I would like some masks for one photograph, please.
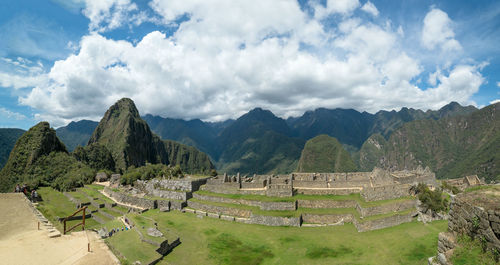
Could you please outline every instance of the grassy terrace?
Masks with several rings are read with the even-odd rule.
[[[189,200],[192,201],[208,205],[239,209],[248,210],[257,215],[273,216],[288,217],[298,217],[302,214],[351,214],[361,222],[383,218],[389,217],[395,215],[402,215],[407,214],[413,211],[413,209],[408,209],[403,211],[386,213],[386,214],[375,215],[363,218],[360,217],[360,213],[354,208],[299,208],[295,211],[272,211],[262,210],[258,207],[245,205],[215,202],[204,201],[193,198]]]
[[[136,261],[140,261],[144,264],[147,264],[161,257],[161,255],[155,251],[158,248],[148,243],[141,241],[139,235],[136,231],[132,230],[125,231],[121,231],[115,234],[111,237],[105,239],[105,241],[108,245],[112,251],[120,259],[122,264],[131,264]]]
[[[235,199],[239,199],[259,201],[282,202],[292,202],[296,200],[330,200],[341,201],[350,200],[357,201],[361,206],[366,207],[372,207],[390,203],[406,201],[416,199],[412,196],[403,197],[395,199],[375,201],[368,202],[363,199],[359,193],[354,193],[347,195],[308,195],[298,194],[291,197],[270,197],[262,195],[232,194],[228,194],[216,193],[208,191],[200,191],[195,192],[196,194]]]
[[[141,214],[157,221],[159,226],[164,226],[180,235],[182,243],[163,259],[159,264],[374,264],[423,264],[427,262],[427,258],[435,254],[437,246],[437,234],[447,229],[447,221],[437,221],[425,225],[418,222],[407,223],[394,227],[373,231],[358,233],[352,223],[341,226],[317,227],[273,227],[232,222],[225,222],[217,219],[207,218],[200,219],[191,214],[185,214],[175,211],[164,213],[154,209]],[[140,245],[130,251],[139,252]],[[124,241],[115,243],[125,245]]]

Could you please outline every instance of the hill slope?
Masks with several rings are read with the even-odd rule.
[[[0,173],[0,191],[4,192],[11,191],[16,184],[26,183],[34,187],[41,185],[50,185],[59,189],[64,189],[85,183],[93,179],[93,171],[85,165],[68,154],[66,148],[62,142],[57,138],[55,130],[51,128],[47,122],[40,122],[25,133],[18,139],[13,149],[5,166]]]
[[[294,170],[304,144],[303,140],[290,137],[290,130],[286,123],[283,119],[277,117],[269,111],[256,108],[238,119],[221,132],[217,139],[218,155],[218,163],[219,171],[233,173],[237,172],[255,174],[266,173],[286,173]]]
[[[9,157],[9,155],[14,146],[16,142],[21,136],[25,131],[21,129],[9,128],[0,128],[0,169],[4,166],[7,161]]]
[[[208,156],[193,148],[187,148],[176,142],[165,143],[157,136],[152,133],[147,123],[142,120],[134,103],[131,99],[125,98],[120,100],[108,109],[89,140],[88,145],[96,144],[100,144],[104,146],[110,151],[115,162],[115,166],[117,170],[125,171],[129,166],[142,166],[148,163],[177,164],[184,166],[183,171],[190,173],[197,173],[208,172],[213,166]],[[182,156],[177,156],[178,152],[171,150],[172,149],[183,150]]]
[[[72,122],[66,126],[56,129],[56,133],[59,139],[66,145],[67,149],[71,152],[78,146],[86,146],[87,143],[98,124],[98,122],[87,120],[80,120],[82,121]]]
[[[476,174],[489,180],[500,179],[500,151],[500,102],[467,115],[443,118],[439,120],[421,120],[408,123],[393,133],[387,142],[380,165],[387,168],[396,169],[414,168],[418,165],[428,166],[435,171],[440,178],[447,178],[462,177],[467,174]]]
[[[298,172],[348,172],[356,171],[356,167],[348,152],[344,149],[338,140],[327,135],[319,135],[307,141],[301,155],[297,169]]]

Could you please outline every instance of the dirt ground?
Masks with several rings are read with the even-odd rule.
[[[48,238],[48,231],[41,226],[41,230],[38,230],[38,220],[29,205],[28,201],[24,199],[22,194],[7,193],[3,194],[0,193],[0,263],[5,264],[82,264],[120,264],[116,258],[109,250],[105,243],[100,240],[95,232],[87,231],[74,232],[69,235],[53,238]],[[90,243],[91,252],[88,252],[88,243]]]

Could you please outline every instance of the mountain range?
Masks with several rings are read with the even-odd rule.
[[[411,148],[404,145],[408,140],[423,145],[428,133],[447,135],[452,128],[432,125],[463,119],[469,119],[472,114],[476,120],[482,120],[484,111],[471,106],[462,106],[454,101],[436,111],[425,111],[409,108],[403,108],[399,111],[380,111],[374,114],[348,109],[328,109],[322,108],[306,112],[302,116],[283,119],[275,116],[272,112],[258,108],[254,109],[235,120],[229,120],[222,122],[204,122],[198,119],[187,121],[179,119],[164,118],[147,114],[142,118],[154,133],[164,140],[172,140],[198,149],[209,155],[219,172],[251,174],[256,173],[286,173],[304,169],[299,166],[299,161],[308,161],[308,170],[315,170],[314,161],[310,155],[302,159],[307,141],[320,135],[328,135],[340,143],[342,148],[348,151],[355,166],[354,170],[369,171],[376,166],[398,169],[410,168],[417,165],[428,165],[442,177],[458,177],[468,172],[473,173],[477,163],[469,159],[467,170],[448,169],[459,162],[449,163],[447,153],[456,153],[464,143],[455,141],[453,145],[455,149],[446,149],[442,155],[436,155],[434,148]],[[93,131],[97,126],[97,122],[79,121],[56,130],[61,139],[78,139],[78,137],[66,137],[69,133],[90,138],[89,131]],[[491,168],[496,168],[496,162],[477,173],[492,180],[496,177]],[[341,154],[333,140],[329,139],[329,144]],[[497,130],[494,125],[491,133],[485,136],[488,140]],[[407,158],[406,149],[411,150],[412,159]],[[321,169],[322,161],[317,163],[317,169]],[[457,126],[453,133],[460,134]],[[443,143],[440,138],[434,140],[438,143]],[[453,161],[462,161],[461,158],[453,158]],[[399,139],[400,134],[407,138]],[[478,143],[469,139],[469,143]],[[76,146],[73,142],[67,146]],[[153,159],[146,154],[147,159]]]

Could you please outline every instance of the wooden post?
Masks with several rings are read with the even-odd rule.
[[[64,230],[63,234],[66,234],[66,218],[63,223],[64,223]]]
[[[82,227],[82,231],[85,230],[85,219],[86,211],[86,207],[84,207],[83,209],[82,224],[83,222]]]
[[[40,222],[38,222],[38,230],[40,230]]]
[[[88,252],[90,252],[90,243],[88,243]]]

